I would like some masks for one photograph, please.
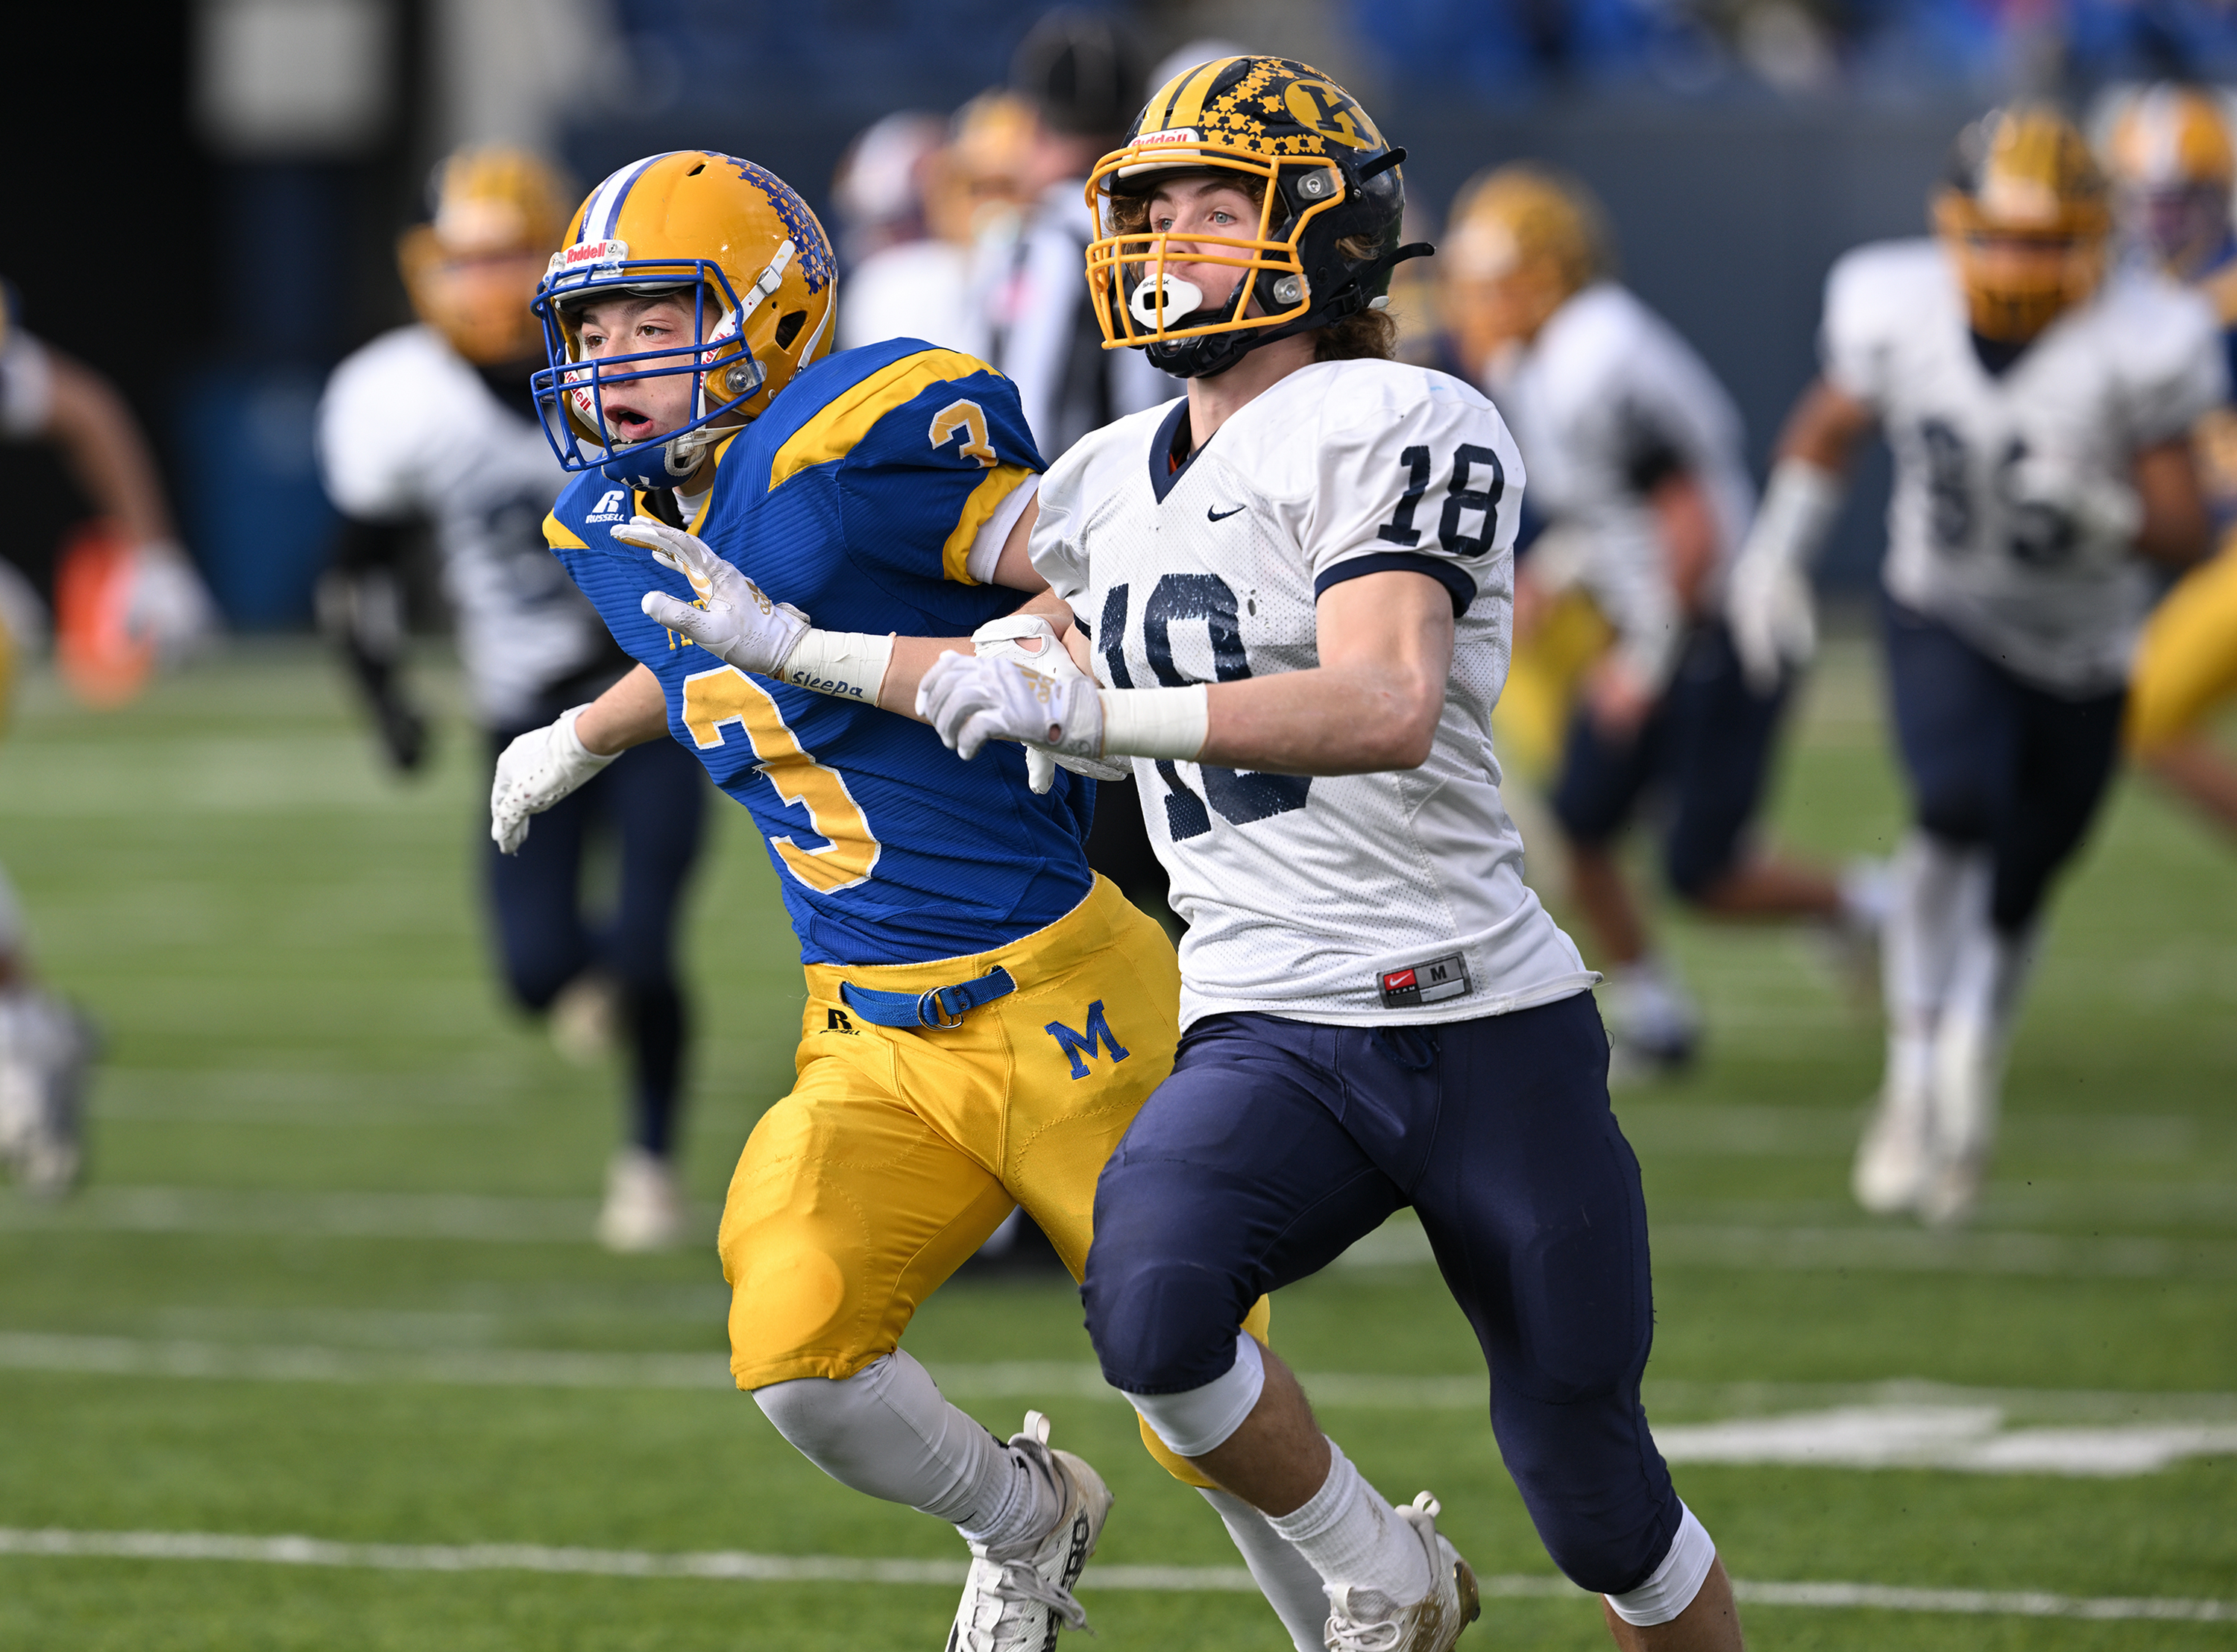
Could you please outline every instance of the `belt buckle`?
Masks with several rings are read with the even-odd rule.
[[[936,1030],[951,1030],[960,1025],[969,1012],[970,1004],[951,1015],[941,1001],[941,995],[948,988],[935,988],[922,993],[918,1002],[918,1016],[921,1024]]]

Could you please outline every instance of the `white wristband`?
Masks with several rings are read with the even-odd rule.
[[[838,697],[874,704],[891,661],[894,643],[894,634],[875,635],[809,629],[803,633],[774,674],[782,682]]]
[[[1747,552],[1773,556],[1785,564],[1805,569],[1812,565],[1839,512],[1845,489],[1841,477],[1806,460],[1791,457],[1778,461],[1772,471],[1745,548]]]
[[[1130,756],[1193,761],[1202,750],[1208,734],[1208,685],[1198,684],[1178,688],[1102,690],[1100,695],[1104,717],[1103,756]]]

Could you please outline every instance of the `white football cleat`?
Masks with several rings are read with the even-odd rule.
[[[1010,1445],[1062,1493],[1062,1511],[1041,1537],[995,1550],[973,1542],[973,1560],[945,1652],[1050,1652],[1061,1629],[1086,1629],[1086,1615],[1070,1591],[1095,1549],[1113,1500],[1102,1478],[1082,1458],[1048,1447],[1049,1420],[1039,1412],[1027,1412],[1023,1431],[1011,1438]]]
[[[1325,1586],[1331,1610],[1323,1632],[1330,1652],[1448,1652],[1467,1626],[1481,1615],[1480,1594],[1474,1571],[1434,1525],[1442,1506],[1426,1490],[1395,1513],[1412,1528],[1426,1549],[1434,1586],[1422,1600],[1401,1606],[1379,1591],[1343,1583]]]
[[[1928,1097],[1917,1084],[1905,1083],[1891,1072],[1883,1087],[1875,1110],[1862,1135],[1852,1169],[1851,1191],[1858,1204],[1869,1213],[1884,1215],[1912,1212],[1924,1192],[1931,1172]]]
[[[617,1152],[610,1165],[606,1197],[597,1221],[597,1238],[605,1249],[620,1254],[643,1253],[673,1248],[683,1238],[686,1206],[675,1168],[669,1162],[633,1145]]]
[[[20,988],[0,996],[0,1159],[9,1163],[23,1190],[37,1197],[60,1197],[75,1186],[82,1165],[83,1095],[86,1074],[96,1053],[97,1040],[90,1024],[70,1005],[44,991]]]

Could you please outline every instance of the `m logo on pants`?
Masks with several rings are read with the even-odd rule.
[[[1114,1063],[1125,1060],[1130,1052],[1117,1041],[1105,1017],[1103,1001],[1098,999],[1088,1005],[1085,1033],[1077,1031],[1060,1022],[1049,1022],[1044,1030],[1054,1038],[1071,1063],[1071,1077],[1075,1080],[1088,1076],[1091,1070],[1087,1063],[1097,1053],[1099,1043]]]

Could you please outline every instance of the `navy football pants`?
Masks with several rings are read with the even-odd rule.
[[[1987,846],[1993,854],[1991,922],[2006,935],[2023,930],[2039,911],[2053,876],[2080,845],[2108,788],[2118,754],[2126,690],[2070,701],[2023,682],[1944,626],[1890,599],[1884,603],[1884,627],[1893,716],[1917,823],[1924,831],[1954,844]]]
[[[674,741],[662,738],[628,750],[584,786],[535,819],[518,855],[507,857],[485,841],[486,888],[504,977],[514,999],[528,1010],[542,1013],[569,983],[593,966],[608,973],[618,990],[630,1056],[631,1141],[663,1156],[671,1150],[687,1035],[686,1006],[673,959],[676,908],[700,846],[708,784],[702,763]],[[594,849],[610,845],[613,861],[611,912],[596,917],[586,911],[585,885]],[[492,735],[493,758],[512,736]]]
[[[1689,635],[1673,679],[1640,728],[1630,739],[1610,739],[1581,707],[1571,720],[1561,773],[1549,803],[1565,836],[1573,843],[1596,849],[1623,830],[1648,792],[1660,792],[1665,873],[1673,889],[1690,900],[1700,898],[1737,865],[1744,833],[1756,813],[1767,777],[1772,746],[1787,699],[1785,684],[1762,696],[1748,685],[1726,628],[1718,621],[1697,625]]]
[[[1638,1397],[1653,1333],[1648,1241],[1638,1164],[1609,1107],[1607,1037],[1590,993],[1532,1009],[1438,1027],[1335,1028],[1247,1013],[1207,1017],[1184,1035],[1174,1072],[1142,1109],[1101,1175],[1082,1298],[1105,1379],[1132,1393],[1187,1392],[1231,1368],[1237,1326],[1259,1295],[1316,1273],[1404,1204],[1415,1208],[1448,1286],[1475,1330],[1491,1372],[1490,1416],[1501,1454],[1556,1564],[1584,1589],[1618,1594],[1639,1586],[1666,1557],[1681,1512]]]

